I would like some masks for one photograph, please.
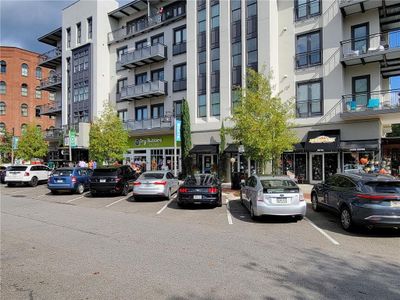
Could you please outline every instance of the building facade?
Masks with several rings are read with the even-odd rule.
[[[21,136],[28,124],[34,124],[46,134],[53,129],[55,125],[55,120],[51,117],[41,115],[41,107],[53,102],[55,95],[50,92],[41,90],[41,81],[49,75],[50,70],[44,67],[39,64],[39,54],[34,52],[14,47],[0,46],[0,131],[14,132],[14,136]]]

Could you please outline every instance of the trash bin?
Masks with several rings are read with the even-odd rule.
[[[241,187],[241,177],[239,172],[235,172],[233,173],[232,174],[231,185],[231,189],[235,190],[239,190]]]

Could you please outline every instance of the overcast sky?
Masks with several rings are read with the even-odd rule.
[[[41,53],[53,48],[37,41],[37,38],[54,30],[61,26],[61,17],[62,9],[75,2],[75,0],[49,0],[45,1],[37,0],[0,0],[0,45],[5,46],[14,46]],[[122,5],[127,3],[131,0],[117,0]]]

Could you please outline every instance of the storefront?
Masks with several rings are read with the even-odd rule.
[[[141,167],[142,171],[155,170],[174,170],[174,144],[173,135],[165,135],[161,136],[132,137],[128,140],[131,147],[124,156],[124,163],[125,163]],[[180,144],[178,141],[176,150],[177,168],[177,174],[182,170],[181,165]]]
[[[382,162],[387,165],[390,170],[391,174],[394,176],[400,176],[400,137],[388,137],[383,139],[382,140]]]
[[[216,145],[195,145],[190,151],[191,156],[192,154],[193,160],[193,172],[208,173],[218,172],[218,149],[219,145],[215,144]]]

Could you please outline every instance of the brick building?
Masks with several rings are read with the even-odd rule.
[[[49,76],[50,70],[46,68],[38,66],[39,60],[39,54],[34,52],[14,47],[0,46],[0,131],[5,129],[10,132],[14,129],[14,134],[20,137],[22,131],[28,124],[33,123],[40,127],[42,131],[54,127],[55,122],[54,117],[41,115],[41,107],[54,101],[54,94],[41,89],[41,80]]]

